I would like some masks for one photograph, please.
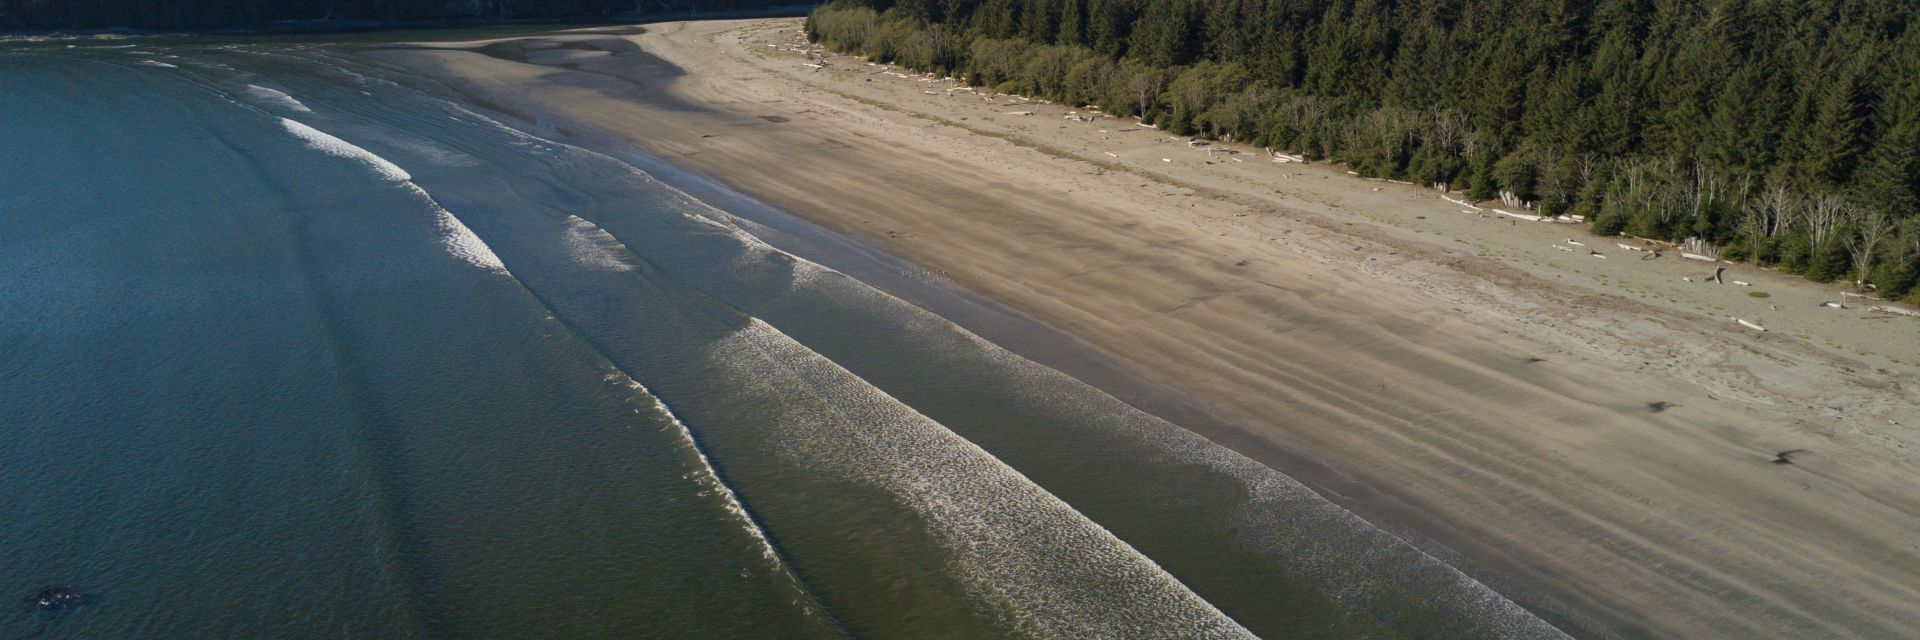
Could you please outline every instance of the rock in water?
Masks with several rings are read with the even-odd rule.
[[[39,611],[56,612],[76,607],[81,603],[83,598],[80,593],[70,588],[59,586],[49,586],[38,591],[32,599],[33,606]]]

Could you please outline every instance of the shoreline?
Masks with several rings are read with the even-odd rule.
[[[1127,404],[1287,474],[1334,507],[1358,514],[1353,505],[1362,504],[1382,522],[1362,518],[1369,527],[1458,571],[1505,598],[1524,586],[1481,570],[1457,548],[1478,544],[1439,520],[1285,444],[1252,438],[1225,418],[1214,414],[1189,394],[1166,387],[1112,353],[890,253],[880,246],[833,230],[738,191],[720,181],[635,150],[626,154],[610,148],[595,151],[611,154],[668,185],[718,209],[770,245],[852,277],[891,296],[928,311],[1020,357],[1069,376]],[[1539,593],[1531,593],[1530,605],[1523,608],[1559,630],[1594,628],[1594,622]],[[573,131],[573,143],[586,143],[583,132]],[[1434,537],[1422,534],[1448,530],[1448,535]],[[546,136],[561,136],[556,131],[539,131]]]
[[[1805,384],[1814,395],[1844,400],[1911,425],[1911,386],[1834,394],[1838,356],[1773,338],[1740,343],[1706,320],[1527,274],[1526,265],[1388,224],[1336,218],[1343,196],[1380,202],[1366,181],[1307,174],[1335,185],[1259,199],[1188,175],[1157,175],[1123,161],[1192,158],[1139,142],[1107,163],[1040,128],[989,130],[980,111],[921,109],[921,87],[887,88],[857,77],[811,80],[793,55],[755,55],[780,34],[766,22],[666,24],[629,39],[582,31],[562,37],[592,44],[521,47],[519,60],[446,49],[367,53],[472,92],[478,103],[540,122],[569,137],[609,136],[605,144],[629,144],[926,269],[1086,343],[1194,402],[1228,426],[1195,431],[1298,478],[1374,523],[1445,544],[1499,591],[1574,632],[1599,636],[1723,636],[1821,633],[1867,638],[1917,618],[1898,595],[1912,590],[1915,554],[1886,535],[1914,526],[1912,500],[1896,493],[1913,476],[1910,453],[1878,454],[1869,438],[1813,426],[1826,413],[1811,406],[1786,421],[1755,399],[1730,397],[1734,380]],[[1604,352],[1629,338],[1716,359],[1719,371],[1693,375],[1626,365]],[[1817,439],[1826,460],[1799,465],[1824,484],[1797,493],[1768,485],[1767,450]],[[1646,410],[1650,398],[1701,390],[1711,402],[1675,395],[1673,412]],[[1823,509],[1873,521],[1850,528],[1823,521]],[[1573,341],[1551,330],[1558,321],[1596,333]],[[1866,382],[1898,386],[1912,375],[1896,368]],[[1886,437],[1903,452],[1913,433],[1902,426]],[[1696,539],[1701,528],[1729,536],[1729,542]],[[1812,587],[1832,590],[1803,601],[1793,592]],[[1743,432],[1743,422],[1786,422]],[[1582,378],[1590,368],[1620,377]]]
[[[348,34],[498,28],[548,29],[627,27],[670,21],[756,19],[803,17],[816,5],[810,4],[793,4],[772,7],[707,11],[639,12],[548,18],[449,18],[437,20],[398,20],[346,19],[284,20],[257,27],[215,27],[192,29],[164,30],[111,27],[75,30],[0,30],[0,44],[15,42],[29,43],[125,40],[139,38],[253,37]]]

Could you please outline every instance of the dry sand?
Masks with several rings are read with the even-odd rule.
[[[1509,595],[1586,637],[1911,637],[1920,626],[1920,392],[1920,320],[1817,307],[1837,289],[1735,265],[1731,276],[1754,286],[1697,284],[1712,266],[1669,256],[1649,261],[1575,228],[1467,212],[1430,189],[1351,177],[1337,167],[1272,163],[1255,149],[1211,154],[1126,120],[1067,121],[1067,107],[947,92],[950,82],[897,76],[853,58],[825,54],[826,69],[803,66],[795,19],[661,24],[638,29],[569,32],[537,39],[365,53],[370,59],[432,76],[482,105],[560,135],[634,145],[843,233],[865,240],[1101,348],[1147,377],[1183,391],[1232,428],[1207,435],[1322,487],[1365,486],[1329,496],[1382,525],[1415,532]],[[1339,479],[1284,464],[1300,454],[1338,470]],[[1777,450],[1809,449],[1790,466],[1770,463]],[[1730,315],[1767,325],[1765,334],[1729,322]]]

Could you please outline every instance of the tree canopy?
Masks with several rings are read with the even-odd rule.
[[[809,17],[809,36],[827,46],[922,70],[956,74],[976,84],[1135,115],[1175,132],[1245,141],[1345,163],[1360,174],[1444,185],[1486,199],[1504,191],[1549,213],[1584,214],[1598,233],[1706,241],[1732,258],[1756,261],[1821,280],[1861,280],[1895,296],[1913,290],[1920,258],[1920,33],[1914,22],[1920,4],[1898,0],[836,0]]]
[[[360,21],[406,21],[594,18],[620,13],[654,13],[755,8],[800,4],[790,0],[0,0],[0,31],[88,30],[114,28],[143,29],[199,29],[260,27],[283,21],[355,20]]]

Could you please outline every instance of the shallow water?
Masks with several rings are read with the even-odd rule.
[[[0,483],[9,511],[0,524],[0,596],[20,595],[0,616],[0,637],[1231,637],[1362,638],[1556,637],[1558,632],[1467,577],[1321,499],[1294,481],[851,277],[766,244],[768,229],[667,186],[628,162],[543,138],[437,96],[422,82],[351,63],[323,44],[184,43],[121,49],[37,46],[0,51],[0,279]],[[84,607],[50,614],[24,602],[46,585],[68,585],[89,595]]]

